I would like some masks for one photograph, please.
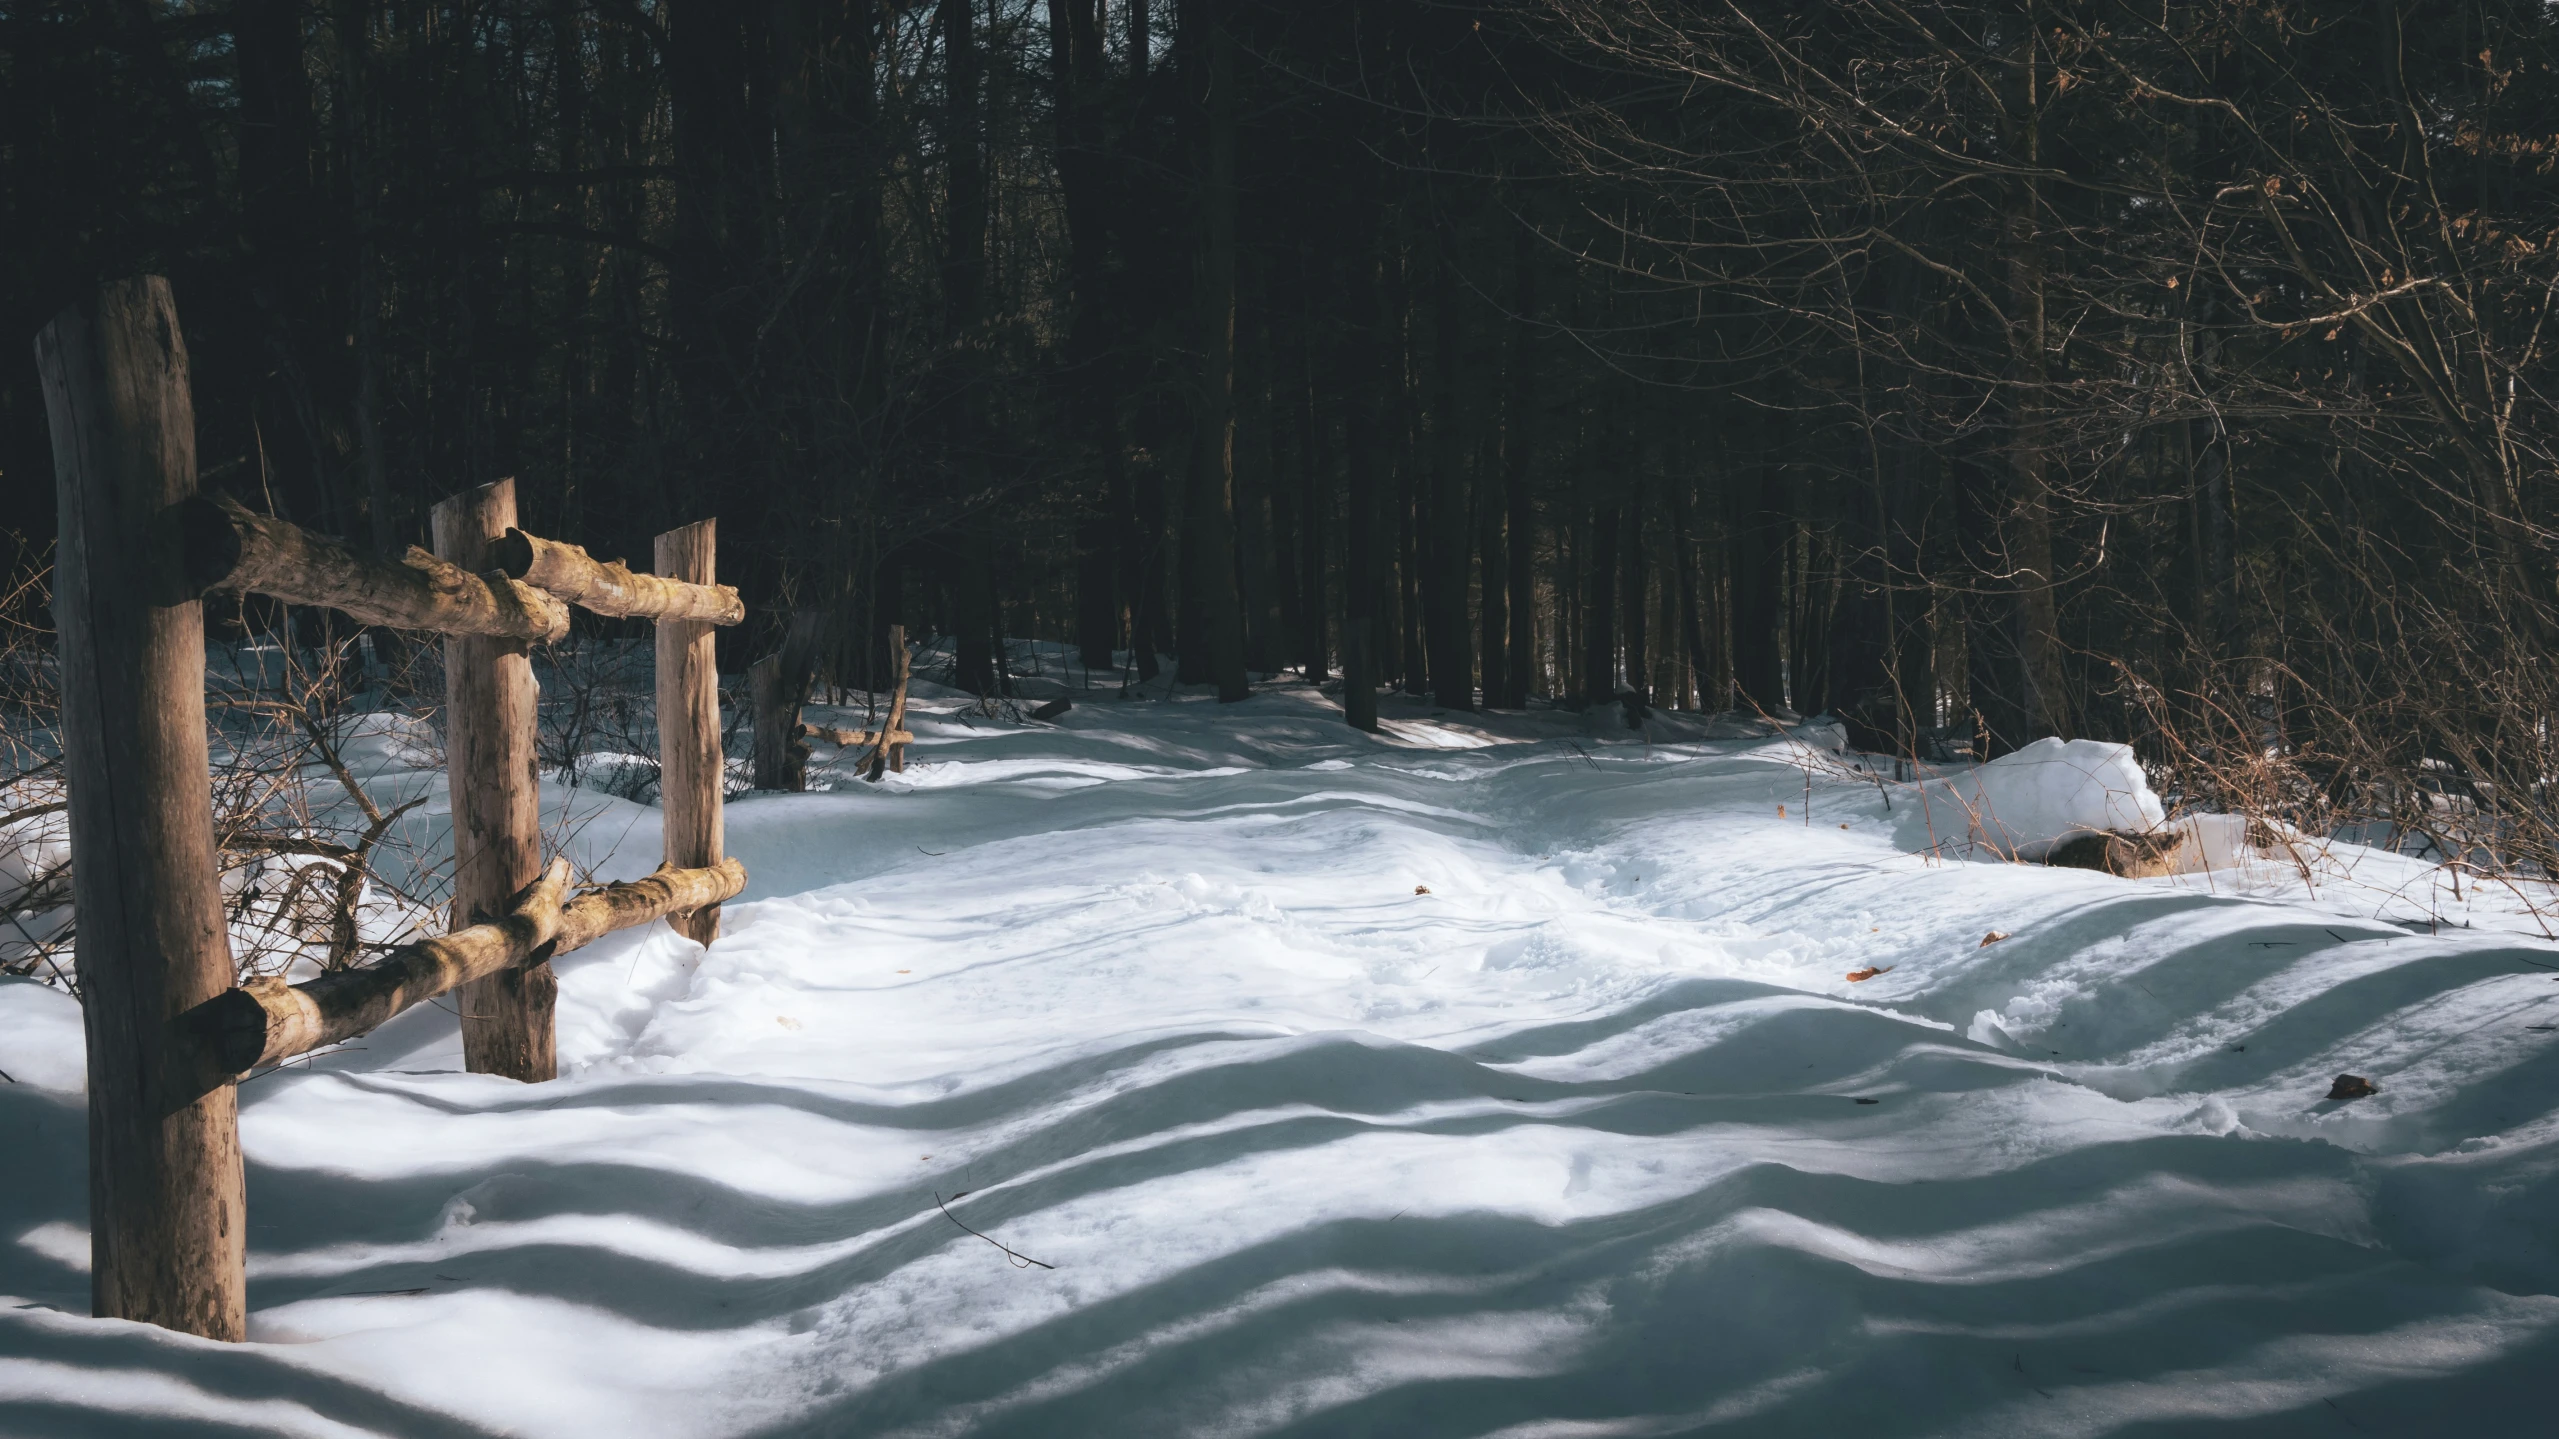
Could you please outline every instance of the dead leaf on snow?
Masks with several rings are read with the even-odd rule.
[[[1850,982],[1862,982],[1892,970],[1896,966],[1886,966],[1876,967],[1870,966],[1847,972],[1846,979]]]
[[[2007,931],[1990,930],[1984,937],[1978,947],[1986,947],[1991,944],[2005,940],[2011,937]]]

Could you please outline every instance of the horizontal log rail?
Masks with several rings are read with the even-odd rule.
[[[501,575],[477,576],[414,546],[398,561],[367,555],[272,516],[257,514],[226,495],[198,495],[174,507],[182,570],[190,597],[214,591],[258,593],[291,603],[336,608],[365,625],[546,642],[564,637],[570,624],[567,605],[544,590]]]
[[[512,526],[489,544],[490,560],[506,575],[599,615],[660,620],[697,620],[724,627],[742,622],[746,610],[734,586],[696,584],[657,575],[634,573],[623,561],[598,562],[581,546],[532,536]]]
[[[719,903],[742,892],[747,872],[735,858],[703,869],[662,869],[641,880],[598,887],[567,898],[569,862],[556,857],[543,875],[519,895],[507,916],[394,950],[374,964],[288,985],[278,977],[252,982],[218,995],[191,1014],[196,1037],[226,1074],[247,1072],[362,1035],[409,1008],[479,978],[565,954],[611,932]]]
[[[914,732],[903,729],[880,731],[822,726],[803,722],[798,729],[802,737],[822,739],[839,747],[863,747],[885,739],[888,743],[901,745],[912,744],[915,740]]]

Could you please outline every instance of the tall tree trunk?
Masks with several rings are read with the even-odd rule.
[[[1244,662],[1247,671],[1267,673],[1277,670],[1282,642],[1278,609],[1278,571],[1274,546],[1273,443],[1268,287],[1263,265],[1255,265],[1256,276],[1264,282],[1252,287],[1253,306],[1239,304],[1234,363],[1235,383],[1233,489],[1237,529],[1237,563],[1243,616]]]
[[[1536,353],[1532,326],[1537,302],[1533,235],[1524,224],[1516,232],[1510,341],[1510,369],[1504,459],[1509,541],[1507,606],[1510,620],[1507,705],[1524,708],[1537,672],[1535,580],[1536,550],[1535,509],[1530,483],[1536,443]],[[1488,565],[1484,581],[1489,588],[1495,579]]]
[[[1076,516],[1076,639],[1081,662],[1088,670],[1110,668],[1118,632],[1119,564],[1114,539],[1124,533],[1117,523],[1118,397],[1106,339],[1105,250],[1107,238],[1099,93],[1103,73],[1097,0],[1047,0],[1058,163],[1069,233],[1073,313],[1068,336],[1069,358],[1077,378],[1086,442],[1100,471],[1085,488]]]
[[[949,453],[954,490],[962,496],[974,494],[981,479],[976,461],[981,403],[971,343],[982,319],[988,209],[983,131],[983,64],[974,29],[975,0],[940,0],[937,16],[945,55],[945,211],[948,229],[941,270],[945,331],[953,358],[949,404]],[[959,551],[955,577],[955,683],[983,697],[999,692],[995,647],[1001,616],[992,590],[991,541],[981,517],[963,521],[954,543]]]
[[[1480,657],[1483,704],[1486,709],[1514,707],[1508,649],[1511,621],[1508,592],[1510,560],[1509,448],[1518,442],[1511,423],[1505,423],[1493,441],[1491,453],[1477,467],[1477,485],[1474,503],[1480,551]]]
[[[1446,709],[1473,710],[1476,696],[1472,631],[1468,621],[1467,601],[1472,558],[1471,507],[1467,474],[1468,434],[1460,416],[1465,407],[1460,350],[1462,340],[1451,234],[1443,227],[1435,237],[1432,447],[1427,617],[1431,687],[1435,703]]]
[[[1613,495],[1597,503],[1589,511],[1587,533],[1590,538],[1583,606],[1582,690],[1585,703],[1596,705],[1613,702],[1617,688],[1617,639],[1615,615],[1622,517],[1618,500]],[[1608,476],[1602,483],[1613,483],[1615,476]]]
[[[2010,566],[2016,577],[2016,633],[2025,690],[2022,699],[2026,721],[2035,736],[2071,733],[2058,614],[2051,508],[2045,282],[2040,229],[2041,183],[2030,174],[2012,179],[2006,237],[2011,328],[2012,484],[2007,532]],[[2025,37],[2020,41],[2024,100],[2020,116],[2022,161],[2028,168],[2041,164],[2039,105],[2039,45],[2030,2]]]
[[[1773,714],[1784,708],[1782,657],[1777,636],[1782,610],[1782,579],[1779,550],[1793,527],[1782,503],[1784,479],[1778,464],[1784,441],[1782,417],[1771,414],[1762,421],[1767,447],[1745,468],[1727,464],[1722,470],[1735,478],[1730,487],[1731,516],[1725,528],[1732,623],[1731,651],[1736,703],[1743,709]]]
[[[1301,306],[1297,369],[1290,381],[1298,406],[1300,484],[1302,523],[1299,555],[1301,622],[1298,649],[1301,671],[1310,684],[1322,684],[1328,669],[1327,521],[1331,511],[1331,472],[1329,416],[1316,406],[1316,310],[1309,295]]]
[[[1249,697],[1235,559],[1235,311],[1236,307],[1235,48],[1227,0],[1185,0],[1180,24],[1191,53],[1201,61],[1193,103],[1205,113],[1199,206],[1201,238],[1195,287],[1196,322],[1202,365],[1195,398],[1189,510],[1184,523],[1181,573],[1187,608],[1198,616],[1199,635],[1186,631],[1179,637],[1185,677],[1215,683],[1222,703]]]
[[[1632,482],[1624,508],[1623,547],[1619,558],[1625,682],[1633,695],[1631,706],[1639,712],[1655,702],[1651,689],[1647,622],[1650,560],[1645,521],[1648,499],[1641,481]]]

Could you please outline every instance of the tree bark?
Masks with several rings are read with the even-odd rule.
[[[1250,324],[1236,321],[1233,361],[1235,379],[1233,493],[1236,522],[1236,565],[1242,611],[1243,663],[1248,672],[1268,673],[1278,669],[1281,642],[1276,589],[1279,572],[1273,539],[1273,455],[1270,392],[1271,380],[1267,284],[1252,286],[1257,304]],[[1244,313],[1243,295],[1239,294],[1237,310]]]
[[[1444,709],[1472,711],[1477,705],[1472,629],[1467,611],[1473,555],[1465,428],[1458,419],[1464,408],[1458,287],[1451,250],[1453,239],[1444,229],[1436,238],[1432,304],[1434,327],[1432,439],[1428,627],[1429,664],[1434,702]]]
[[[748,673],[755,723],[752,771],[754,789],[795,792],[805,789],[809,748],[802,742],[799,715],[813,681],[822,620],[818,611],[799,611],[792,616],[779,651],[756,662]]]
[[[448,780],[454,835],[453,928],[461,929],[502,914],[542,870],[537,742],[538,689],[524,640],[462,634],[446,640]],[[463,988],[458,996],[466,1067],[473,1072],[501,1074],[528,1083],[556,1077],[555,1018],[557,979],[545,964],[489,976]],[[430,513],[438,554],[461,569],[475,574],[492,568],[489,546],[517,521],[513,480],[504,480],[446,499]]]
[[[1613,624],[1621,521],[1618,505],[1613,500],[1593,507],[1589,517],[1590,553],[1587,566],[1583,626],[1583,698],[1595,706],[1612,702],[1616,694],[1616,636]]]
[[[1216,683],[1220,702],[1236,702],[1249,697],[1235,559],[1235,301],[1236,297],[1234,41],[1225,7],[1231,0],[1190,0],[1183,20],[1206,26],[1205,106],[1205,163],[1200,196],[1202,235],[1196,302],[1203,366],[1195,403],[1195,434],[1191,458],[1191,502],[1183,529],[1182,583],[1203,633],[1180,635],[1183,659],[1199,661],[1198,678]]]
[[[660,799],[663,816],[665,865],[682,869],[716,867],[724,857],[723,795],[725,772],[713,626],[701,620],[666,620],[656,626],[656,703],[661,759]],[[715,584],[716,520],[704,519],[656,537],[655,568],[662,577],[705,586]],[[672,928],[701,944],[710,944],[719,933],[719,906],[710,904],[671,921]]]
[[[580,546],[531,536],[511,527],[488,547],[491,566],[512,578],[596,614],[627,618],[701,620],[717,626],[733,625],[745,619],[745,608],[734,586],[691,586],[656,575],[633,573],[624,561],[597,562]]]
[[[1535,534],[1534,498],[1529,484],[1536,441],[1535,354],[1531,324],[1536,302],[1535,269],[1531,233],[1524,225],[1518,232],[1514,260],[1513,316],[1510,326],[1511,367],[1503,459],[1508,516],[1509,691],[1505,703],[1524,708],[1536,673]],[[1488,588],[1495,580],[1488,564],[1484,578]]]
[[[364,624],[520,641],[554,642],[568,631],[568,608],[550,593],[516,581],[490,578],[413,547],[399,562],[365,554],[271,516],[254,514],[226,495],[193,495],[169,512],[177,540],[177,568],[192,594],[221,591],[264,594],[291,604],[333,607]]]
[[[175,1036],[177,1018],[230,986],[234,973],[213,851],[201,603],[169,581],[179,567],[154,522],[196,490],[195,434],[187,356],[166,280],[150,276],[103,286],[88,303],[63,312],[35,340],[53,444],[60,524],[55,607],[61,667],[63,762],[67,784],[87,1066],[92,1312],[233,1342],[245,1338],[245,1194],[233,1089]]]

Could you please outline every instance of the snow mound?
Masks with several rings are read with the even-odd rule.
[[[2058,844],[2075,835],[2098,831],[2146,832],[2166,824],[2165,812],[2129,746],[2120,743],[2044,738],[1967,772],[1923,782],[1901,828],[1909,848],[2008,860],[2043,861]]]

